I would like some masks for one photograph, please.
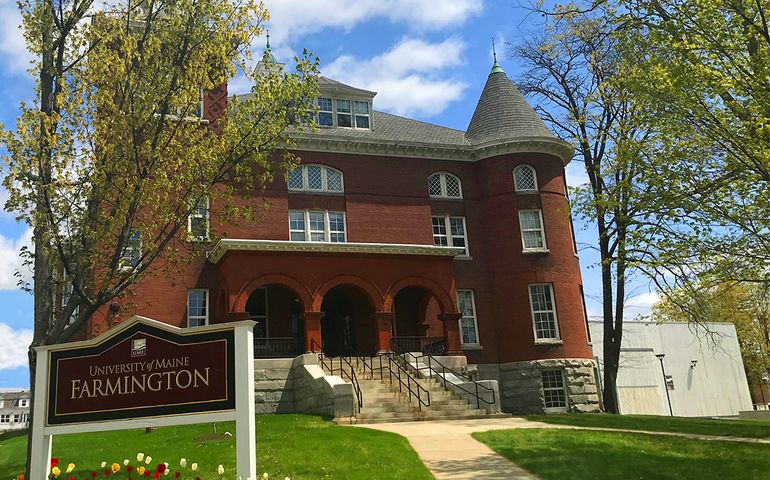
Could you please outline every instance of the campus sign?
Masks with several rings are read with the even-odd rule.
[[[89,432],[132,428],[236,420],[237,475],[244,479],[256,479],[254,417],[252,321],[246,321],[182,329],[142,317],[132,318],[93,340],[39,347],[35,386],[34,422],[32,435],[33,449],[32,467],[50,465],[51,436],[55,433]],[[31,478],[46,478],[48,471],[32,471]]]

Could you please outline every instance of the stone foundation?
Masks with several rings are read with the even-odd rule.
[[[292,358],[286,359],[254,359],[255,369],[254,385],[255,391],[255,414],[294,413],[294,383],[292,373]]]
[[[600,412],[599,399],[594,371],[595,361],[587,359],[555,359],[478,365],[479,379],[497,380],[499,384],[503,412],[519,414],[542,413],[546,411],[543,394],[541,370],[563,369],[568,407],[563,411],[580,412]]]

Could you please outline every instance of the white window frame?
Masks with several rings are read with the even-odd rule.
[[[446,232],[446,235],[438,235],[433,232],[434,246],[442,246],[436,244],[435,239],[438,236],[445,236],[447,239],[447,247],[458,248],[453,245],[455,238],[462,238],[464,241],[464,252],[457,257],[470,258],[470,253],[468,239],[468,233],[466,221],[464,216],[457,216],[447,214],[443,215],[431,215],[431,227],[433,231],[433,218],[441,218]],[[464,235],[460,236],[452,235],[450,218],[455,219],[461,219],[463,224],[463,229]]]
[[[196,210],[199,210],[197,201],[195,202],[196,206],[188,217],[188,223],[187,227],[188,231],[188,241],[195,241],[204,242],[210,240],[210,201],[208,196],[205,197],[205,216],[201,216],[197,214]],[[193,218],[205,218],[205,236],[194,235],[192,227]]]
[[[469,317],[463,316],[458,320],[458,325],[460,332],[461,345],[464,347],[480,347],[480,340],[477,319],[477,313],[475,301],[475,293],[473,289],[457,289],[456,293],[458,305],[459,308],[460,301],[459,297],[461,292],[466,292],[470,293],[471,304],[473,312],[473,315]],[[464,342],[462,323],[463,319],[472,319],[476,340],[476,342],[468,343]]]
[[[135,269],[141,261],[142,253],[142,239],[141,230],[133,228],[129,230],[128,238],[120,259],[120,266],[121,270],[129,271]],[[134,232],[138,232],[139,236],[138,241],[138,245],[134,246],[129,245],[134,234]],[[130,253],[136,250],[136,254],[137,258],[135,265]]]
[[[529,300],[532,324],[535,343],[561,343],[560,333],[554,287],[552,283],[537,283],[533,284],[529,284],[527,291]],[[539,336],[537,327],[536,316],[537,313],[547,313],[550,312],[553,314],[553,318],[555,337],[543,337]],[[535,311],[534,306],[532,288],[544,286],[548,287],[552,308],[552,310],[539,310]]]
[[[540,371],[541,375],[541,383],[543,392],[544,406],[545,412],[549,413],[558,412],[564,412],[568,411],[569,405],[569,398],[564,370],[559,368],[554,369],[543,369]],[[550,407],[546,406],[546,391],[561,391],[564,398],[564,406],[552,406]],[[561,379],[561,387],[546,387],[543,376],[546,372],[558,372]]]
[[[303,184],[301,188],[291,187],[287,175],[287,187],[290,192],[317,193],[334,194],[338,195],[343,194],[345,190],[344,185],[344,175],[342,171],[329,166],[318,164],[303,164],[296,167],[297,169],[301,169],[302,179]],[[308,171],[308,167],[319,167],[321,171],[321,189],[311,189],[309,186]],[[328,170],[332,170],[340,175],[340,190],[330,190],[328,180]]]
[[[319,108],[317,117],[315,117],[316,123],[320,128],[340,128],[366,130],[371,130],[373,126],[373,106],[371,100],[368,98],[342,97],[339,98],[331,96],[326,96],[322,94],[317,97],[314,104]],[[346,101],[350,102],[351,109],[349,114],[351,118],[351,126],[340,126],[337,117],[338,113],[337,106],[337,101]],[[357,116],[364,116],[368,117],[369,123],[369,127],[363,127],[357,126],[355,104],[357,102],[367,104],[368,114],[364,115],[360,114]],[[332,125],[321,125],[319,121],[321,112],[331,114],[332,121]],[[331,110],[321,110],[319,99],[323,98],[331,100]],[[340,115],[349,115],[345,112],[341,112]]]
[[[526,253],[531,252],[549,252],[547,245],[546,237],[543,218],[542,209],[523,209],[518,211],[520,232],[522,243],[522,252]],[[526,229],[525,231],[522,215],[531,212],[537,212],[540,224],[540,229]],[[542,247],[526,247],[525,232],[539,231],[542,239]]]
[[[318,108],[318,114],[316,117],[316,124],[321,128],[333,128],[335,124],[334,99],[331,97],[327,97],[319,95],[316,100],[316,105]],[[331,125],[320,125],[320,113],[326,113],[330,114],[332,120]],[[328,99],[331,105],[329,110],[321,109],[320,100],[322,99]]]
[[[463,200],[463,191],[462,182],[459,176],[456,175],[449,172],[436,172],[430,175],[429,175],[427,184],[429,196],[431,198],[438,199]],[[446,178],[449,176],[454,177],[458,183],[459,196],[449,196],[447,189]],[[440,195],[434,195],[430,193],[430,179],[438,175],[440,179],[441,193]]]
[[[367,129],[367,130],[371,128],[371,107],[370,102],[366,101],[358,100],[353,100],[352,104],[353,116],[353,122],[354,128],[359,129]],[[357,104],[365,104],[367,107],[367,114],[358,114],[356,108]],[[358,117],[365,117],[369,126],[363,127],[358,125]]]
[[[191,319],[197,320],[202,319],[204,323],[201,325],[195,325],[198,326],[202,326],[209,325],[210,310],[210,306],[209,289],[189,289],[187,295],[187,326],[191,328]],[[200,292],[204,292],[205,306],[205,316],[190,316],[190,292]]]
[[[27,399],[19,399],[19,407],[28,407],[29,405],[29,400]]]
[[[11,415],[9,414],[0,414],[0,424],[9,424],[11,419]]]
[[[306,210],[289,210],[289,241],[300,242],[329,243],[348,243],[347,233],[348,229],[347,224],[347,217],[345,211],[335,211],[308,209]],[[319,233],[319,230],[311,230],[310,223],[310,212],[315,213],[323,213],[324,221],[324,240],[319,242],[311,240],[311,233]],[[291,240],[291,233],[299,233],[301,230],[291,229],[291,216],[292,212],[304,212],[304,236],[305,240]],[[330,214],[342,214],[344,232],[336,231],[332,232],[330,224]],[[343,233],[343,242],[331,242],[331,233],[339,234],[337,233]]]
[[[514,168],[513,173],[514,188],[517,193],[535,193],[539,191],[536,169],[530,165],[523,164],[525,165],[520,165]],[[535,189],[520,188],[517,181],[516,172],[525,169],[529,170],[532,172]]]

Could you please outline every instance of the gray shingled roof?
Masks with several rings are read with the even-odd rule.
[[[347,138],[372,141],[395,142],[403,142],[446,145],[468,146],[469,142],[465,139],[465,133],[462,131],[410,119],[374,110],[372,121],[373,130],[363,129],[331,128],[319,128],[317,132],[306,135],[312,137],[322,137]]]
[[[502,70],[498,67],[490,73],[466,132],[466,138],[473,144],[480,144],[492,141],[507,140],[524,137],[539,137],[556,138]]]

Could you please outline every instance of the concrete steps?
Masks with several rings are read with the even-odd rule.
[[[391,384],[387,375],[381,381],[378,373],[375,369],[375,378],[370,378],[371,373],[357,358],[350,359],[351,367],[344,363],[342,369],[348,373],[355,372],[362,393],[363,403],[360,413],[350,418],[334,419],[338,423],[382,423],[439,420],[488,418],[492,416],[485,410],[477,409],[466,400],[444,389],[443,382],[430,377],[419,378],[414,370],[410,370],[409,381],[412,385],[416,383],[429,392],[430,406],[421,405],[417,398],[413,395],[410,402],[408,391],[402,386],[399,392],[399,382],[394,378]],[[339,361],[334,363],[334,374],[347,379],[347,375],[340,375]],[[375,368],[379,367],[379,362],[375,359],[374,364]],[[407,381],[402,373],[402,380]]]

